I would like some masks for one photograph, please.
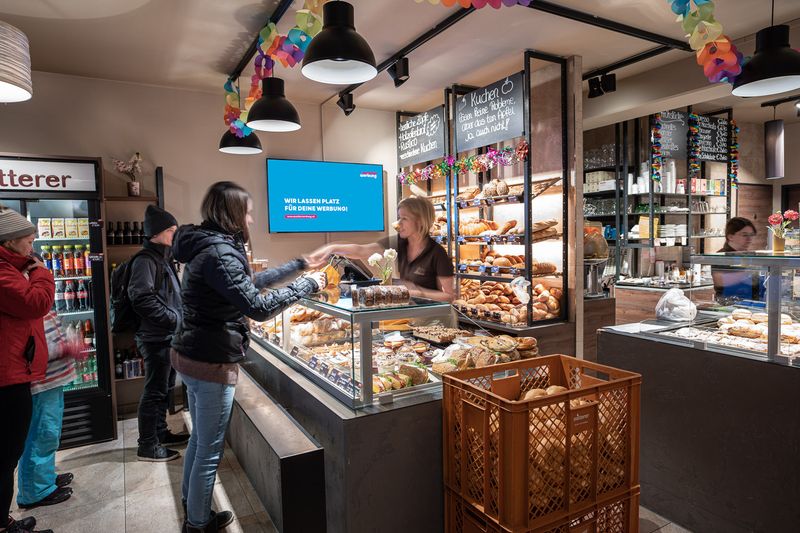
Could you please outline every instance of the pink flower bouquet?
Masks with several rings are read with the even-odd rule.
[[[772,231],[773,235],[778,238],[785,238],[785,233],[789,225],[794,221],[800,220],[800,215],[797,211],[791,210],[787,210],[782,214],[778,211],[768,217],[769,224],[768,229]]]

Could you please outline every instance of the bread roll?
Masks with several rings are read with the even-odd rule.
[[[511,262],[508,258],[504,257],[496,257],[493,262],[493,266],[506,267],[511,267],[512,263]]]
[[[548,394],[546,390],[536,388],[538,389],[532,389],[524,393],[521,399],[523,401],[530,400],[538,398],[547,396]]]
[[[506,233],[517,225],[517,221],[515,220],[508,220],[502,227],[500,231],[500,234],[506,234]]]
[[[734,310],[731,316],[736,320],[743,319],[750,319],[752,315],[752,312],[748,310],[744,309],[738,309]]]
[[[751,321],[756,324],[760,323],[764,323],[768,322],[768,318],[769,318],[767,313],[759,312],[757,313],[753,313],[751,317]]]
[[[565,387],[556,385],[552,385],[546,389],[546,393],[548,396],[568,391],[569,390]]]

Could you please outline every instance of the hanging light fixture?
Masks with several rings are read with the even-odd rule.
[[[30,99],[32,94],[31,65],[28,39],[23,32],[7,23],[0,21],[0,102],[7,103],[22,102]]]
[[[244,155],[252,155],[262,153],[262,147],[260,141],[254,132],[240,138],[228,129],[223,135],[219,144],[219,151],[227,154]]]
[[[356,32],[354,24],[354,10],[352,5],[343,1],[330,1],[323,6],[323,30],[313,38],[306,51],[303,61],[302,74],[311,80],[331,84],[353,84],[366,82],[377,76],[377,70],[374,55],[366,40]]]
[[[241,93],[237,78],[236,93],[238,102],[237,107],[239,113],[236,119],[236,128],[232,121],[229,128],[223,135],[219,143],[219,151],[227,154],[244,155],[252,155],[262,153],[262,147],[260,141],[254,131],[246,127],[238,128],[239,121],[246,122],[247,118],[247,109],[242,109],[241,102]],[[242,129],[241,133],[248,132],[240,137],[231,129],[238,131]],[[230,79],[226,86],[226,90],[229,90]]]
[[[774,25],[774,0],[772,1],[772,9],[771,26],[763,29],[757,33],[755,54],[748,62],[743,65],[741,73],[734,82],[732,94],[741,97],[754,97],[771,95],[800,88],[800,53],[790,47],[789,35],[790,29],[788,25]]]
[[[784,121],[781,119],[776,119],[775,106],[773,106],[773,120],[765,122],[764,127],[765,157],[765,175],[767,179],[782,179],[784,175]]]
[[[284,85],[284,80],[274,77],[270,77],[262,79],[262,97],[255,102],[248,112],[247,126],[255,130],[273,132],[286,132],[295,131],[301,128],[300,120],[297,110],[285,96]]]

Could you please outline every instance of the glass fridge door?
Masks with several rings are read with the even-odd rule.
[[[97,338],[98,327],[105,328],[105,290],[102,276],[93,276],[92,263],[89,259],[90,254],[102,250],[92,243],[89,221],[98,219],[97,214],[91,212],[97,203],[87,200],[37,200],[26,202],[27,216],[38,229],[38,234],[34,244],[34,251],[40,255],[53,274],[56,282],[55,308],[62,322],[63,330],[67,337],[79,338],[84,347],[81,358],[76,361],[77,378],[73,383],[65,387],[65,391],[76,390],[97,389],[106,378],[101,376],[105,371],[106,364],[98,365],[98,353],[104,361],[108,360],[101,340]]]

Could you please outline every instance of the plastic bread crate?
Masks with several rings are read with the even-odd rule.
[[[446,486],[478,511],[513,533],[533,531],[591,508],[601,501],[623,497],[638,486],[640,389],[641,375],[561,355],[552,355],[486,367],[453,372],[443,376],[444,481]],[[522,394],[533,389],[545,389],[555,385],[566,387],[567,391],[526,401],[518,401]]]
[[[638,531],[639,519],[639,491],[637,487],[621,497],[601,502],[577,514],[535,529],[525,531],[525,533],[634,533]],[[491,519],[479,512],[452,491],[447,490],[445,504],[445,532],[450,533],[511,533],[509,530],[498,525]]]

